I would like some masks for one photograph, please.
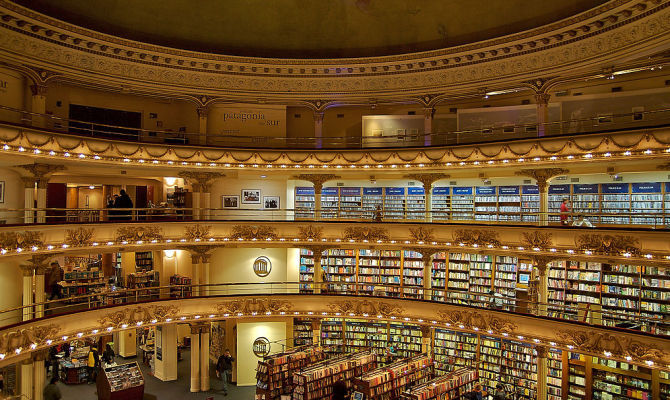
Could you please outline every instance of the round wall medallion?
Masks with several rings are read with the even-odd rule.
[[[271,345],[269,340],[264,337],[258,337],[253,343],[252,347],[254,353],[257,357],[262,358],[270,353],[270,349]]]
[[[269,275],[271,271],[272,267],[271,261],[266,256],[260,256],[254,261],[253,265],[253,269],[255,274],[260,277],[265,277]]]

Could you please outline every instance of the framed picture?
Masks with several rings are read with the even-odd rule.
[[[279,209],[280,207],[280,197],[278,196],[263,196],[263,208],[266,209]]]
[[[259,189],[243,189],[242,192],[242,204],[261,204],[261,190]]]
[[[0,203],[4,203],[5,181],[0,181]]]
[[[235,209],[239,208],[239,199],[240,199],[238,195],[223,195],[222,198],[222,208],[227,209]]]

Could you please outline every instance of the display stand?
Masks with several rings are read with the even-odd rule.
[[[387,366],[373,370],[353,380],[354,390],[363,393],[365,400],[389,400],[398,399],[402,392],[418,384],[424,383],[433,378],[433,359],[428,355],[423,354],[418,356],[397,361]]]
[[[293,384],[293,373],[298,370],[307,366],[326,359],[326,354],[321,346],[306,346],[290,350],[290,351],[269,356],[258,362],[256,378],[257,378],[256,393],[255,400],[274,400],[279,399],[283,395],[287,395],[292,392]]]
[[[417,386],[403,393],[401,398],[407,400],[451,399],[449,400],[463,399],[465,394],[472,390],[474,386],[474,382],[479,378],[476,370],[463,368],[446,375],[434,379],[423,384]]]
[[[144,379],[141,371],[137,363],[131,363],[104,368],[102,372],[98,376],[96,384],[98,395],[98,399],[103,400],[142,400],[144,396]]]

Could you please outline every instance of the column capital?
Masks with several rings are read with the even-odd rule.
[[[35,271],[35,265],[31,264],[22,264],[19,266],[21,270],[24,277],[32,277]]]
[[[307,181],[311,182],[314,186],[315,190],[315,194],[321,194],[324,183],[330,180],[338,179],[341,177],[333,174],[300,174],[293,176],[293,179]]]
[[[35,185],[38,181],[39,180],[33,177],[26,177],[22,176],[21,179],[24,185],[24,188],[29,189],[34,189]]]
[[[548,354],[549,349],[545,346],[540,345],[536,345],[535,347],[537,352],[537,357],[540,358],[546,358]]]
[[[425,107],[423,108],[424,118],[427,119],[431,119],[433,118],[436,111],[437,110],[433,107]]]
[[[222,173],[216,172],[208,172],[186,171],[180,171],[178,176],[182,178],[190,184],[192,185],[194,192],[210,192],[212,183],[216,180],[225,177],[226,175]]]
[[[63,165],[52,164],[38,163],[33,163],[35,164],[19,165],[15,167],[25,170],[30,176],[26,178],[32,179],[37,182],[39,188],[45,188],[51,175],[56,172],[61,171],[67,168]],[[24,179],[24,185],[27,185],[26,181]]]
[[[540,193],[546,190],[549,182],[552,178],[569,173],[569,170],[562,168],[540,168],[538,169],[524,169],[515,172],[515,175],[520,176],[525,176],[530,177],[536,180]]]
[[[450,175],[442,173],[418,173],[412,174],[405,175],[405,178],[416,180],[422,183],[424,188],[425,194],[429,194],[429,192],[432,187],[433,183],[437,181],[442,179],[446,179],[450,178]]]
[[[31,359],[36,362],[39,361],[44,361],[46,358],[48,354],[48,350],[44,349],[45,350],[40,350],[32,352],[31,355]]]
[[[323,111],[314,111],[313,116],[315,124],[316,123],[322,123],[324,118],[325,112]]]
[[[211,324],[208,322],[197,322],[193,323],[189,323],[190,330],[192,335],[193,334],[210,333],[211,328]]]
[[[38,83],[39,84],[34,84],[30,86],[31,92],[33,96],[46,96],[48,90],[48,86],[46,84]]]
[[[552,262],[560,259],[559,257],[545,256],[532,256],[531,258],[533,266],[537,268],[539,273],[540,277],[545,277],[548,265],[548,264]]]
[[[199,118],[207,118],[208,116],[208,111],[209,111],[208,107],[202,106],[196,108],[197,113]]]
[[[201,262],[204,263],[210,263],[211,258],[211,254],[202,254],[201,257]]]
[[[205,262],[209,262],[209,258],[212,256],[209,253],[215,249],[224,246],[214,245],[205,245],[197,246],[193,245],[191,246],[179,246],[179,248],[190,252],[191,256],[193,260],[201,259]],[[205,257],[207,257],[207,261],[204,261]],[[198,261],[193,261],[196,262]]]
[[[545,92],[539,92],[534,95],[535,99],[537,105],[546,105],[548,104],[551,97],[551,95]]]
[[[323,245],[304,245],[303,248],[310,250],[313,254],[313,258],[315,262],[320,262],[322,258],[322,252],[329,249],[338,247],[337,246]]]

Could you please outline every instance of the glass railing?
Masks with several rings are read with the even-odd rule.
[[[269,282],[267,283],[234,283],[195,285],[175,285],[134,289],[116,288],[86,295],[67,297],[0,311],[0,327],[13,325],[22,320],[29,321],[36,318],[51,317],[119,305],[162,300],[208,297],[249,295],[277,295],[281,294],[308,295],[354,296],[423,301],[455,305],[474,309],[483,308],[505,312],[564,321],[570,321],[595,326],[606,326],[670,337],[670,325],[664,320],[662,312],[657,313],[629,311],[597,310],[581,305],[571,305],[548,303],[503,296],[499,294],[466,292],[444,288],[430,289],[415,287],[410,288],[383,284],[336,282],[315,283],[311,282]]]
[[[558,136],[619,131],[644,128],[661,127],[670,125],[670,112],[668,108],[593,116],[542,123],[518,124],[507,124],[501,123],[479,129],[472,129],[408,135],[390,135],[381,137],[365,136],[292,137],[292,132],[288,131],[286,137],[271,137],[259,135],[233,135],[165,130],[113,125],[63,118],[52,115],[35,113],[0,105],[0,118],[6,120],[5,125],[13,125],[73,135],[105,139],[176,145],[190,145],[235,148],[274,149],[349,149],[372,148],[392,148],[438,146],[494,142],[552,136]]]
[[[416,210],[404,212],[399,217],[395,210],[368,210],[360,208],[343,210],[333,209],[284,209],[270,210],[248,209],[198,208],[155,207],[126,209],[116,208],[43,208],[17,209],[7,208],[0,209],[0,219],[7,225],[52,224],[71,224],[113,222],[120,223],[137,221],[146,222],[203,221],[260,221],[277,222],[308,221],[337,222],[418,223],[483,224],[532,226],[542,225],[557,226],[565,225],[586,228],[626,227],[660,229],[670,228],[670,210],[663,210],[639,212],[620,212],[614,213],[594,212],[584,213],[585,218],[581,221],[576,213],[564,215],[558,212],[545,213],[537,212],[506,212],[446,210],[430,211]]]

